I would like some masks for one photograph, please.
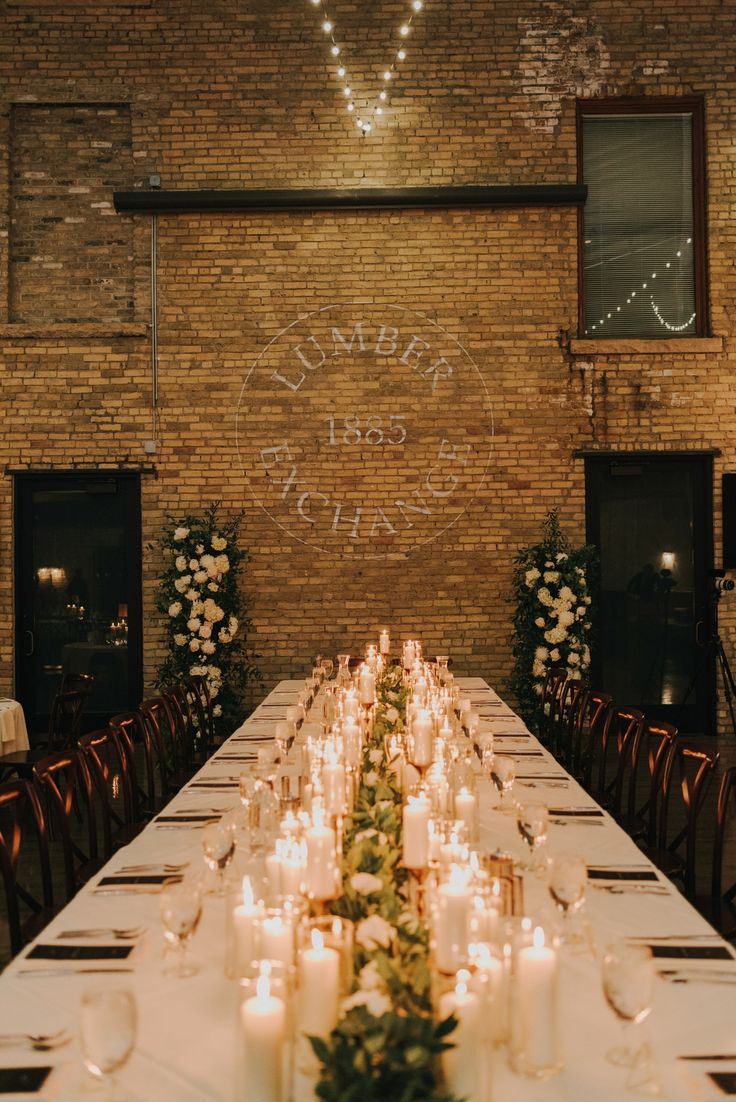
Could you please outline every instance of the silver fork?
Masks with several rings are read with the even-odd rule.
[[[22,1044],[27,1044],[36,1051],[47,1051],[64,1046],[70,1042],[71,1036],[64,1028],[52,1034],[0,1034],[0,1046]]]
[[[161,863],[153,863],[122,866],[114,872],[118,875],[127,873],[131,874],[140,873],[144,873],[151,870],[160,871],[166,873],[176,873],[188,867],[189,862],[179,863],[181,864]]]
[[[146,932],[146,926],[139,926],[128,928],[83,928],[63,931],[57,935],[57,939],[71,938],[72,939],[79,939],[111,936],[116,939],[125,940],[136,939]]]

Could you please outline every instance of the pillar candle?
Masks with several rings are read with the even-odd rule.
[[[314,812],[314,824],[304,833],[307,846],[307,869],[306,882],[308,894],[317,900],[325,900],[334,898],[336,889],[336,840],[335,831],[324,823],[324,813],[322,808],[316,808]]]
[[[470,984],[470,989],[480,998],[483,1011],[483,1028],[485,1040],[491,1044],[498,1044],[505,1038],[507,1027],[507,982],[506,971],[503,961],[493,954],[488,943],[481,942],[470,945],[470,956],[475,969]]]
[[[527,1074],[538,1075],[549,1073],[559,1065],[557,992],[558,958],[554,949],[544,944],[544,932],[541,927],[536,927],[533,936],[533,944],[520,949],[517,954],[515,970],[511,1025],[511,1044],[515,1065]]]
[[[453,1014],[459,1023],[448,1039],[452,1048],[443,1053],[442,1060],[448,1089],[453,1096],[473,1102],[481,1102],[483,1095],[483,1063],[481,1002],[477,995],[468,989],[469,973],[463,971],[458,974],[458,981],[454,990],[446,993],[440,998],[440,1016],[443,1020]]]
[[[413,742],[412,761],[414,765],[423,767],[431,765],[433,754],[433,736],[431,715],[427,709],[421,709],[415,716],[412,726],[412,738]]]
[[[465,786],[456,794],[454,802],[455,806],[455,816],[456,820],[461,821],[467,826],[468,832],[468,838],[471,843],[475,840],[476,832],[476,797]]]
[[[347,717],[342,726],[342,737],[346,764],[350,767],[356,767],[360,765],[360,758],[362,745],[361,732],[357,723],[353,717]]]
[[[415,869],[423,869],[427,867],[429,859],[429,825],[431,813],[431,805],[429,800],[422,796],[416,797],[410,796],[403,810],[403,863],[405,867]]]
[[[390,638],[388,630],[381,630],[379,637],[379,647],[381,655],[386,656],[390,654]]]
[[[293,964],[294,956],[294,932],[291,920],[277,914],[263,918],[260,925],[260,940],[259,951],[264,959],[282,962],[287,969]]]
[[[257,956],[258,922],[262,914],[262,905],[254,900],[252,885],[249,877],[243,877],[243,902],[235,906],[232,913],[232,926],[234,945],[234,954],[235,974],[241,976],[247,973]]]
[[[266,857],[266,873],[271,895],[276,896],[281,895],[281,858],[280,851],[277,847],[277,850]]]
[[[362,665],[359,680],[360,703],[364,706],[374,705],[375,701],[375,675],[367,665]]]
[[[450,879],[439,887],[437,895],[438,901],[438,915],[436,941],[436,953],[437,967],[441,972],[450,973],[455,972],[467,954],[469,937],[469,920],[472,896],[465,871],[456,865],[451,867]]]
[[[311,947],[301,951],[299,958],[299,977],[300,983],[299,1000],[300,1027],[303,1032],[323,1038],[327,1038],[336,1025],[338,1016],[340,957],[336,950],[325,946],[322,931],[312,930]]]
[[[334,759],[325,763],[322,769],[322,781],[324,793],[325,808],[328,813],[336,816],[343,815],[345,811],[345,768],[342,763]]]
[[[270,994],[270,983],[268,975],[261,975],[257,982],[257,992],[255,996],[246,1000],[241,1008],[241,1021],[244,1055],[242,1091],[239,1097],[245,1102],[282,1102],[283,1055],[286,1033],[286,1010],[284,1001]]]

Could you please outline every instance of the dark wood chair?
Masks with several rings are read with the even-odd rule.
[[[619,817],[619,823],[635,841],[643,840],[650,846],[656,845],[657,820],[663,771],[669,754],[678,734],[675,725],[657,721],[645,723],[632,746],[626,807]],[[642,803],[642,760],[646,765],[645,797]]]
[[[191,695],[181,683],[162,689],[161,695],[165,701],[169,710],[171,722],[175,728],[175,737],[180,765],[182,772],[194,773],[203,764],[207,756],[203,740],[199,736],[199,730],[195,707]]]
[[[15,955],[42,930],[58,911],[54,906],[46,821],[37,793],[32,785],[21,779],[0,784],[0,864],[9,930],[11,953]],[[29,888],[29,871],[32,867],[34,881],[40,881],[40,894],[34,883],[34,891]]]
[[[540,741],[546,746],[551,746],[553,739],[553,733],[558,719],[561,695],[567,679],[567,673],[565,667],[553,666],[548,667],[544,678],[540,700],[539,720],[537,733]]]
[[[568,767],[572,764],[573,748],[576,738],[576,729],[582,721],[585,712],[589,690],[587,683],[577,678],[567,678],[560,699],[559,715],[554,740],[553,751],[559,762]]]
[[[707,788],[716,768],[720,756],[692,748],[679,739],[670,745],[661,775],[656,838],[654,846],[645,844],[641,847],[645,853],[669,878],[682,882],[686,894],[693,898],[696,893],[696,846],[698,821],[704,804]],[[678,809],[684,821],[672,838],[671,820],[674,803],[673,795],[676,790],[679,794]],[[680,850],[685,845],[684,856]]]
[[[631,770],[633,748],[645,722],[645,715],[637,709],[613,707],[608,716],[608,720],[602,731],[597,790],[595,796],[598,802],[607,809],[618,819],[622,813],[623,797],[627,775]]]
[[[82,692],[89,696],[93,688],[95,680],[94,676],[90,674],[80,673],[67,673],[63,675],[59,693],[64,693],[72,691],[77,691]]]
[[[206,759],[221,743],[217,736],[215,724],[214,707],[207,679],[201,676],[194,676],[189,679],[185,686],[194,707],[194,714],[199,735],[198,746]]]
[[[128,759],[119,737],[113,728],[109,727],[80,737],[78,745],[85,757],[96,795],[106,850],[116,850],[129,843],[140,833],[145,823],[137,813],[137,808],[132,789]]]
[[[162,803],[167,803],[192,776],[181,769],[181,752],[176,740],[177,736],[175,722],[166,699],[160,696],[143,701],[139,709],[148,738],[148,743],[151,749]]]
[[[62,852],[67,900],[73,898],[79,888],[98,872],[113,851],[105,838],[103,821],[102,847],[100,845],[97,803],[93,783],[83,752],[75,749],[54,752],[41,759],[34,765],[34,777],[46,801],[49,812]]]
[[[721,775],[716,806],[716,826],[711,874],[710,893],[697,894],[692,897],[691,901],[705,918],[726,938],[733,941],[736,937],[736,882],[732,883],[725,891],[723,885],[724,863],[729,815],[733,815],[736,798],[736,767],[730,767]]]
[[[111,718],[109,725],[118,738],[121,749],[126,756],[133,807],[132,813],[134,820],[150,820],[161,808],[165,802],[161,791],[160,780],[157,784],[157,756],[152,743],[151,735],[139,711],[121,713]]]
[[[56,694],[52,703],[48,733],[43,740],[27,750],[0,756],[0,775],[5,776],[16,775],[26,780],[32,780],[34,767],[37,762],[53,751],[75,747],[79,737],[82,710],[87,697],[87,691],[71,690]]]
[[[589,691],[584,707],[580,709],[576,726],[573,732],[572,756],[569,769],[587,791],[591,790],[594,765],[601,746],[602,733],[609,720],[609,715],[613,707],[613,701],[611,695],[595,691]]]

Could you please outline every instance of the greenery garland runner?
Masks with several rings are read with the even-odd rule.
[[[166,616],[168,653],[156,672],[156,685],[165,686],[197,675],[206,678],[213,699],[217,733],[228,734],[242,721],[246,685],[251,678],[260,681],[261,675],[245,648],[244,638],[250,626],[239,581],[248,553],[237,545],[242,515],[218,518],[220,504],[217,500],[200,515],[190,514],[178,519],[169,518],[170,526],[157,543],[166,560],[156,598],[157,609]]]
[[[361,779],[352,821],[343,843],[343,896],[332,905],[332,912],[355,922],[354,991],[343,1005],[343,1015],[328,1041],[315,1037],[309,1038],[322,1067],[316,1095],[328,1102],[458,1102],[443,1089],[439,1072],[440,1054],[452,1045],[446,1039],[457,1024],[453,1017],[437,1024],[433,1014],[428,929],[407,906],[407,872],[402,866],[402,794],[400,784],[390,769],[384,748],[386,738],[403,730],[406,698],[401,669],[392,666],[378,682],[374,726],[364,751]]]
[[[557,514],[553,511],[546,516],[541,541],[523,549],[516,555],[513,582],[516,605],[512,650],[515,660],[510,686],[519,704],[519,710],[526,723],[536,727],[544,675],[549,665],[560,665],[566,668],[568,676],[583,677],[590,664],[590,643],[594,616],[591,589],[597,566],[597,550],[590,545],[574,548],[561,530]]]

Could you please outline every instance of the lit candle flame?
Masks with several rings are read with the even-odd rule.
[[[316,950],[322,950],[324,947],[324,936],[319,929],[313,929],[311,935],[312,948]]]
[[[545,935],[544,930],[541,926],[534,927],[533,938],[533,944],[535,948],[542,948],[545,944]]]

